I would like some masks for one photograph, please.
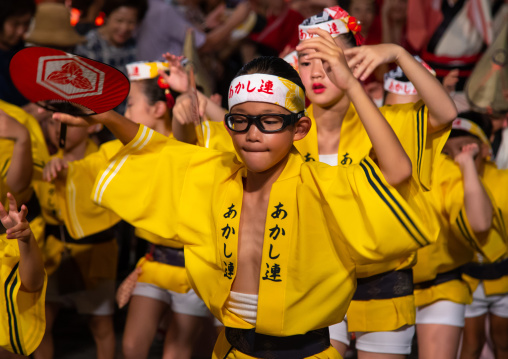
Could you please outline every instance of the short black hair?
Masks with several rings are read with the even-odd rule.
[[[136,80],[135,82],[140,84],[142,87],[142,91],[147,98],[150,105],[154,105],[156,102],[161,101],[166,102],[165,90],[161,88],[158,84],[158,77],[150,79]]]
[[[457,118],[462,118],[470,121],[474,123],[480,127],[489,139],[492,134],[492,123],[486,115],[477,112],[471,111],[463,112],[458,114]],[[449,138],[456,137],[468,136],[477,137],[471,133],[463,130],[452,129]]]
[[[34,15],[36,10],[36,5],[34,0],[0,0],[0,34],[3,30],[3,26],[6,21],[9,17],[16,16],[21,16],[27,14]]]
[[[147,0],[106,0],[102,8],[105,15],[107,17],[116,10],[121,7],[126,7],[135,8],[137,11],[137,19],[139,24],[141,22],[148,8]]]
[[[349,32],[338,35],[338,39],[339,37],[343,43],[350,48],[353,48],[358,46],[356,38],[352,31],[349,31]]]
[[[300,87],[305,95],[305,88],[298,73],[291,65],[281,58],[272,56],[261,56],[244,65],[238,72],[234,78],[244,75],[258,73],[272,75],[284,78],[294,83]]]

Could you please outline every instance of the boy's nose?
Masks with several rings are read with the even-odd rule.
[[[255,124],[252,124],[246,134],[246,140],[252,142],[257,142],[260,140],[260,136],[262,136],[262,135],[261,131],[257,128]]]

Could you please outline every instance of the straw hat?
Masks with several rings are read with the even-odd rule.
[[[79,35],[70,24],[70,12],[64,4],[56,3],[40,3],[37,8],[32,29],[25,38],[27,42],[39,45],[51,47],[68,47],[77,45],[86,41],[85,37]]]

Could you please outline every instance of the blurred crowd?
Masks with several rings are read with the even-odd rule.
[[[508,98],[487,98],[487,105],[472,94],[473,85],[468,81],[473,73],[495,91],[508,91],[508,77],[506,71],[508,1],[501,0],[225,0],[0,0],[0,100],[21,108],[36,119],[42,129],[50,156],[58,152],[52,115],[24,97],[14,86],[9,69],[10,60],[22,48],[34,46],[48,47],[96,60],[114,67],[129,77],[128,65],[137,62],[170,62],[171,73],[166,95],[170,94],[176,103],[187,101],[187,76],[179,82],[178,72],[193,67],[199,96],[207,97],[212,108],[206,110],[223,116],[222,108],[227,108],[227,96],[231,82],[243,65],[260,56],[275,56],[283,58],[298,70],[298,54],[295,50],[301,39],[299,26],[304,20],[322,13],[323,9],[339,5],[350,13],[358,35],[356,41],[366,45],[397,44],[419,59],[443,85],[453,100],[459,112],[478,111],[490,123],[488,135],[492,152],[490,157],[500,169],[508,169]],[[130,226],[121,222],[114,227],[119,244],[116,285],[129,276],[140,258],[150,251],[150,245],[140,239]],[[401,70],[398,74],[396,64],[382,64],[375,68],[361,84],[378,108],[385,104],[390,79],[408,83]],[[99,313],[91,326],[98,349],[98,358],[107,358],[116,349],[111,347],[112,321],[103,322]],[[195,345],[196,327],[212,331],[214,322],[205,307],[207,323],[178,322],[179,328],[188,324],[188,337],[171,340],[182,340],[181,348],[189,351],[188,343],[194,342],[194,357],[210,355],[211,348]],[[115,138],[106,128],[97,128],[79,136],[91,137],[97,146]],[[33,358],[50,359],[54,353],[53,343],[58,346],[58,337],[46,341]],[[497,49],[505,56],[496,64],[481,64],[482,56]],[[114,110],[122,114],[135,110],[125,101]],[[159,324],[162,329],[170,331],[172,318],[168,317]],[[52,325],[58,311],[54,309],[46,318]],[[190,357],[186,354],[171,354],[168,348],[167,358]],[[490,74],[500,69],[499,78],[490,80]],[[123,352],[137,351],[124,342]],[[504,36],[506,43],[496,44],[497,36]],[[494,357],[486,345],[483,356]],[[157,307],[153,312],[162,316],[163,310]],[[131,336],[138,335],[131,322]],[[0,351],[0,358],[10,357]]]

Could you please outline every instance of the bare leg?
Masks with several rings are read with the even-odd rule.
[[[490,317],[491,329],[490,333],[494,344],[494,353],[496,359],[503,359],[508,358],[508,318],[505,318],[490,314]]]
[[[97,352],[97,359],[113,359],[115,355],[115,338],[113,324],[113,315],[93,315],[90,319],[89,325],[96,344]]]
[[[437,324],[417,324],[417,335],[418,341],[419,359],[456,359],[462,328],[456,326]]]
[[[460,359],[479,359],[486,339],[485,332],[485,321],[486,315],[481,315],[481,316],[469,318],[465,318],[465,325],[463,333],[462,347],[461,352]]]
[[[122,343],[122,350],[125,359],[143,359],[148,357],[149,350],[155,336],[160,318],[163,316],[164,312],[168,309],[168,305],[164,302],[151,298],[142,296],[134,295],[130,301],[127,318]]]
[[[53,335],[52,331],[54,323],[59,311],[60,305],[56,304],[57,303],[46,302],[45,308],[46,324],[46,330],[40,345],[33,354],[34,359],[52,359],[54,356],[54,344]]]
[[[193,351],[193,347],[203,328],[206,324],[208,318],[204,317],[200,317],[178,313],[173,313],[171,322],[165,337],[164,346],[163,359],[190,359]]]
[[[407,356],[403,354],[395,354],[379,353],[369,352],[358,350],[358,359],[403,359]]]
[[[332,346],[338,351],[342,358],[345,354],[348,347],[346,344],[336,340],[332,339],[330,341]]]

